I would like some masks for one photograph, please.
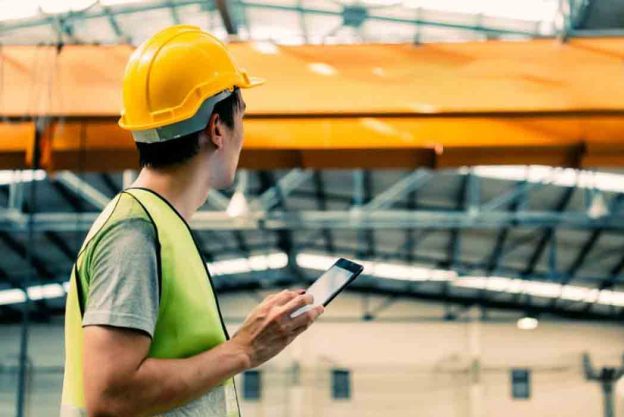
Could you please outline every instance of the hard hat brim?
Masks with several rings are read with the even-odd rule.
[[[243,85],[238,86],[241,88],[251,88],[264,84],[266,81],[266,79],[258,77],[247,77],[248,81],[248,82]]]

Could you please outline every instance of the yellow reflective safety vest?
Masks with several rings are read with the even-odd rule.
[[[148,357],[159,358],[185,358],[213,348],[229,338],[206,265],[187,223],[166,200],[151,190],[140,188],[129,188],[118,194],[105,208],[96,220],[87,235],[72,271],[66,305],[65,328],[65,343],[66,355],[61,410],[61,417],[71,417],[86,416],[83,382],[83,338],[82,317],[87,301],[90,278],[89,273],[92,252],[103,232],[117,222],[138,217],[151,221],[155,227],[157,239],[160,299],[157,321]],[[241,417],[234,379],[229,378],[199,399],[202,409],[206,408],[211,411],[201,413],[201,417]]]

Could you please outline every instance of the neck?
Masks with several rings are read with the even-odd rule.
[[[181,215],[188,222],[194,214],[205,201],[210,187],[208,176],[202,171],[202,166],[195,161],[179,166],[160,169],[156,169],[144,167],[137,178],[132,185],[132,187],[143,187],[154,191],[166,199]]]

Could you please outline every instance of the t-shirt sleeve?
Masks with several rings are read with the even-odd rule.
[[[135,329],[145,332],[152,338],[155,329],[159,305],[159,281],[157,237],[153,224],[145,219],[130,219],[117,223],[106,230],[93,251],[89,273],[90,278],[88,298],[83,319],[83,326],[94,325],[107,325]]]

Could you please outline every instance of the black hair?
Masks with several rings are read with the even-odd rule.
[[[158,143],[147,143],[135,142],[139,153],[139,160],[141,167],[162,168],[184,163],[199,153],[199,139],[201,131],[199,131],[171,140]],[[234,93],[216,104],[212,114],[218,114],[221,121],[230,129],[234,127],[235,113],[241,110],[242,104],[242,100],[238,88],[235,88]]]

